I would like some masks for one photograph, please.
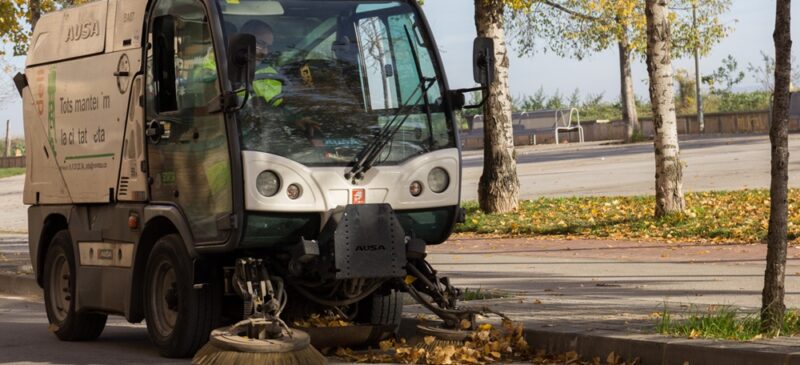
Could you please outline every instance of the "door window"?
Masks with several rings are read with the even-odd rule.
[[[150,138],[149,154],[152,200],[176,203],[185,214],[196,242],[220,241],[226,238],[225,224],[232,210],[231,172],[226,130],[222,113],[209,113],[209,105],[220,93],[214,49],[208,21],[201,3],[195,0],[162,0],[157,3],[153,16],[149,36],[150,46],[147,56],[147,112],[151,129],[156,122],[161,128],[160,136]]]

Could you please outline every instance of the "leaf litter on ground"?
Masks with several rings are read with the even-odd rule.
[[[296,320],[292,322],[293,326],[297,328],[317,328],[340,327],[348,327],[353,325],[353,324],[337,313],[326,312],[321,314],[317,313],[311,314],[307,319]]]
[[[504,320],[500,326],[496,327],[490,324],[483,324],[470,334],[468,340],[461,345],[444,344],[438,345],[434,337],[428,336],[421,339],[425,346],[416,346],[409,344],[405,339],[381,341],[377,350],[357,351],[347,348],[340,348],[335,351],[336,357],[359,363],[391,363],[436,365],[483,364],[505,363],[516,361],[545,365],[567,364],[582,365],[638,365],[640,360],[626,361],[613,351],[604,359],[597,357],[590,360],[584,360],[574,351],[558,354],[549,354],[543,350],[533,351],[525,339],[522,324]]]
[[[511,237],[537,237],[546,236],[564,239],[631,239],[674,242],[715,243],[761,243],[766,236],[769,213],[769,190],[743,190],[737,191],[703,192],[685,194],[687,208],[685,212],[656,219],[654,215],[655,200],[653,196],[544,198],[522,201],[515,212],[500,214],[485,214],[474,201],[464,203],[467,213],[466,221],[456,227],[456,232],[462,233]],[[789,189],[789,240],[795,244],[800,243],[800,206],[795,202],[800,201],[800,189]]]

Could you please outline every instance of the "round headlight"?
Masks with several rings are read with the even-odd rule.
[[[273,196],[279,192],[280,186],[280,180],[277,174],[271,171],[262,171],[258,176],[256,181],[256,185],[258,192],[264,196],[269,197]]]
[[[448,188],[450,180],[448,173],[443,168],[437,167],[429,172],[427,179],[428,185],[431,190],[436,193],[440,193],[444,191]]]
[[[415,197],[419,196],[422,192],[422,185],[419,181],[415,181],[410,184],[409,189],[410,194]]]

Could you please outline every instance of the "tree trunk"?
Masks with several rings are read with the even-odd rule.
[[[654,143],[656,172],[655,178],[656,206],[655,213],[656,217],[661,217],[669,214],[683,211],[685,206],[682,190],[682,163],[680,156],[674,100],[673,73],[670,54],[671,42],[670,26],[668,19],[668,0],[646,0],[647,31],[647,66],[650,84],[649,90],[653,112],[655,139]]]
[[[503,26],[504,5],[502,0],[475,0],[475,22],[478,35],[495,39],[495,79],[489,88],[484,109],[484,166],[478,189],[479,203],[482,210],[489,213],[500,212],[508,212],[516,209],[518,205],[519,183],[517,173],[513,138],[512,105],[508,83],[508,69],[509,63]]]
[[[29,0],[29,19],[31,26],[31,32],[35,28],[36,24],[41,16],[41,0]]]
[[[637,113],[631,71],[631,52],[629,43],[626,36],[623,36],[618,43],[620,64],[621,92],[622,118],[625,122],[627,127],[625,142],[631,142],[635,134],[640,132],[640,126]]]
[[[775,76],[771,125],[770,129],[771,155],[770,217],[768,231],[768,245],[764,287],[762,295],[761,329],[766,334],[775,335],[779,333],[785,312],[784,295],[785,268],[787,251],[788,179],[788,130],[790,99],[791,65],[790,0],[777,0],[775,29],[773,35],[776,53]]]

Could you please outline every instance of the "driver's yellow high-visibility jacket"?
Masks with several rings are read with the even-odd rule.
[[[277,70],[273,67],[264,62],[260,62],[256,67],[255,75],[256,79],[252,83],[253,94],[257,97],[262,98],[269,105],[280,106],[284,100],[280,97],[283,90],[283,86],[280,80],[268,78],[263,78],[259,79],[259,75],[278,75]],[[213,53],[209,52],[203,60],[200,71],[195,73],[195,78],[207,82],[216,81],[217,68],[215,59]]]

